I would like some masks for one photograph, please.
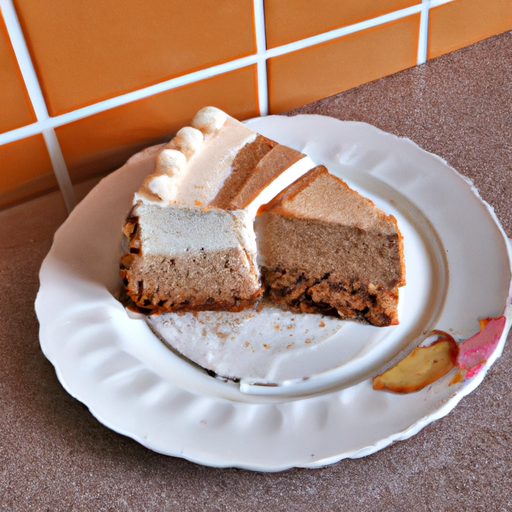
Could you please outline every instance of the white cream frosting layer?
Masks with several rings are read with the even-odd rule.
[[[240,149],[255,139],[257,134],[242,124],[232,118],[228,117],[220,130],[216,133],[214,143],[210,137],[206,139],[201,151],[197,152],[189,162],[185,173],[179,184],[179,194],[174,199],[173,204],[187,206],[206,206],[213,200],[231,172],[233,162]]]
[[[198,112],[192,121],[191,126],[182,128],[170,142],[166,145],[157,158],[155,171],[145,179],[140,189],[135,195],[134,202],[156,203],[164,206],[174,204],[185,206],[206,206],[216,195],[231,172],[233,161],[240,149],[255,139],[257,134],[220,110],[213,107],[206,107]]]
[[[164,254],[169,257],[191,256],[202,252],[211,253],[233,249],[241,250],[251,263],[253,272],[251,278],[257,287],[260,275],[257,263],[257,253],[253,219],[247,209],[230,211],[214,208],[202,210],[196,207],[185,207],[179,206],[167,207],[156,204],[139,203],[134,209],[134,214],[138,216],[141,236],[145,254],[158,256]]]
[[[252,219],[246,210],[227,211],[214,208],[204,211],[191,207],[175,207],[169,208],[158,205],[139,203],[133,213],[138,216],[141,229],[141,240],[143,244],[145,254],[165,254],[170,256],[201,251],[213,251],[244,247],[251,252],[256,252]]]

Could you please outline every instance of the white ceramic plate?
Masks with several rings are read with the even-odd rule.
[[[309,380],[292,379],[275,389],[218,380],[166,348],[143,321],[130,318],[114,296],[119,288],[118,263],[121,252],[121,229],[133,195],[145,175],[152,171],[157,148],[150,148],[132,158],[124,167],[107,177],[81,202],[58,231],[40,273],[41,286],[36,302],[42,348],[67,391],[85,404],[102,423],[156,451],[212,466],[274,471],[295,467],[318,467],[349,457],[358,457],[373,453],[394,441],[407,438],[450,411],[462,397],[474,389],[501,352],[510,326],[511,258],[509,244],[491,208],[480,199],[474,187],[439,158],[418,148],[415,144],[362,123],[344,122],[323,116],[267,117],[248,121],[251,129],[306,153],[318,164],[323,164],[387,212],[396,216],[404,236],[408,283],[403,291],[400,327],[381,330],[368,327],[361,339],[361,326],[342,326],[335,341],[344,355],[333,365],[320,365]],[[373,390],[371,378],[416,346],[432,329],[444,330],[461,341],[479,331],[479,318],[509,316],[498,346],[477,376],[451,386],[452,373],[418,392],[402,395]],[[335,354],[330,345],[325,354]],[[349,349],[361,342],[359,350]]]

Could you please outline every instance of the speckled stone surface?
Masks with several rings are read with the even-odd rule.
[[[0,212],[3,231],[0,256],[0,407],[0,510],[17,511],[199,511],[412,511],[512,511],[512,339],[481,385],[444,418],[432,424],[411,439],[397,443],[367,458],[342,461],[329,467],[313,470],[294,469],[275,474],[263,474],[234,469],[214,469],[153,453],[134,442],[105,428],[90,415],[86,407],[69,396],[60,385],[52,368],[39,349],[37,321],[33,306],[38,287],[38,269],[51,244],[53,233],[65,219],[64,206],[59,194],[51,194]],[[492,205],[510,238],[512,227],[512,35],[507,33],[409,70],[301,108],[292,113],[319,113],[343,119],[366,121],[395,134],[411,138],[422,147],[437,154],[474,181],[484,199]]]

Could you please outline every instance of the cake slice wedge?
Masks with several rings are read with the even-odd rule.
[[[228,211],[213,208],[198,212],[195,208],[169,207],[141,203],[135,207],[125,226],[125,232],[129,240],[129,251],[121,258],[121,274],[125,281],[126,290],[132,301],[140,308],[147,309],[154,313],[193,310],[218,310],[239,311],[253,304],[262,292],[255,256],[256,249],[254,240],[253,221],[244,210]]]
[[[401,235],[395,219],[380,210],[369,200],[361,196],[340,179],[329,173],[325,167],[318,165],[280,193],[269,203],[260,208],[256,221],[257,245],[263,285],[272,302],[283,305],[296,311],[329,314],[378,326],[394,325],[398,323],[398,287],[405,285],[405,270]]]

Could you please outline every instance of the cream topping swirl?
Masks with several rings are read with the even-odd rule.
[[[165,145],[157,158],[155,171],[146,177],[139,190],[135,195],[134,202],[140,201],[165,205],[172,203],[176,198],[187,167],[187,162],[191,161],[196,154],[200,152],[204,145],[222,129],[229,116],[215,107],[205,107],[197,113],[189,126],[180,129],[172,140]]]

